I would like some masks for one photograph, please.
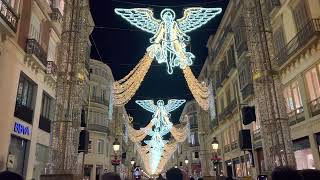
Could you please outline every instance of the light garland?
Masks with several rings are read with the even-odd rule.
[[[187,68],[183,69],[184,76],[187,82],[189,88],[195,99],[203,110],[208,110],[209,106],[209,91],[207,86],[203,83],[199,83],[198,81],[193,74],[190,68],[191,67],[185,67]]]
[[[149,55],[149,53],[146,53],[145,55],[131,72],[121,80],[114,82],[113,86],[114,98],[114,104],[117,106],[122,106],[126,104],[133,96],[136,92],[140,86],[145,76],[149,69],[152,62],[152,60]]]
[[[142,154],[145,164],[150,174],[154,174],[159,171],[161,171],[167,161],[169,155],[169,159],[174,150],[172,149],[173,145],[167,146],[168,141],[163,139],[163,136],[171,132],[174,138],[179,142],[183,142],[186,138],[188,130],[188,123],[184,124],[182,128],[174,127],[169,119],[170,113],[178,108],[187,101],[184,100],[170,99],[165,106],[163,100],[158,100],[156,106],[153,100],[137,100],[136,103],[149,112],[153,113],[153,118],[149,124],[147,128],[142,129],[143,133],[136,131],[137,132],[136,136],[142,137],[141,134],[145,133],[150,136],[151,136],[151,140],[147,140],[143,141],[148,145],[140,150],[140,154]],[[154,126],[154,128],[150,128],[150,126]],[[163,155],[165,151],[167,155]]]
[[[180,19],[175,20],[175,12],[171,9],[167,8],[162,10],[160,16],[161,16],[161,20],[154,18],[152,10],[144,8],[138,8],[128,9],[116,8],[115,13],[119,15],[133,25],[142,30],[151,33],[155,35],[149,40],[152,45],[148,47],[148,52],[151,52],[151,56],[156,59],[158,63],[166,63],[167,67],[167,72],[172,75],[173,71],[173,68],[178,66],[182,69],[193,64],[193,59],[196,57],[190,52],[186,52],[186,42],[190,42],[190,37],[184,33],[192,31],[200,27],[205,24],[214,17],[222,12],[222,8],[206,8],[194,7],[185,9],[184,16]]]

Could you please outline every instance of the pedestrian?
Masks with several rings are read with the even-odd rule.
[[[300,173],[302,176],[304,180],[320,180],[320,171],[315,169],[303,169],[305,170],[301,170]]]
[[[116,173],[112,172],[108,172],[108,173],[103,174],[101,178],[103,180],[121,180],[120,175]]]
[[[192,177],[190,177],[190,180],[196,180]]]
[[[289,167],[278,167],[274,169],[272,173],[272,178],[270,179],[275,180],[303,180],[303,179],[301,175],[298,171],[293,169]]]
[[[165,180],[165,178],[163,178],[163,177],[160,173],[159,176],[157,179],[158,180]]]
[[[173,168],[169,169],[166,173],[166,176],[167,180],[183,180],[183,175],[180,169],[178,168]]]
[[[16,173],[8,171],[4,171],[0,173],[0,180],[24,180],[24,178],[20,175]]]

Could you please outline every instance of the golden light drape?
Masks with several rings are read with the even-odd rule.
[[[202,109],[207,110],[208,110],[209,106],[209,92],[208,88],[204,83],[200,83],[195,77],[190,68],[191,67],[187,67],[183,69],[184,76],[187,82],[189,88],[195,99]]]
[[[121,106],[126,104],[133,96],[139,88],[145,76],[149,69],[152,62],[152,58],[150,57],[149,53],[146,53],[142,59],[140,61],[135,67],[135,68],[130,71],[128,75],[127,75],[122,79],[115,82],[114,82],[113,86],[114,98],[114,104],[117,106]]]

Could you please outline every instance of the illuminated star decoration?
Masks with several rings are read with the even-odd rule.
[[[145,8],[138,8],[128,9],[116,8],[114,12],[140,29],[155,35],[150,40],[151,44],[146,51],[150,52],[152,58],[155,58],[158,63],[165,63],[167,67],[167,72],[172,75],[173,71],[173,68],[178,66],[182,69],[192,64],[195,57],[191,52],[186,52],[186,44],[190,41],[190,37],[185,34],[196,29],[197,29],[222,12],[222,8],[205,8],[195,7],[191,8],[184,9],[184,15],[182,18],[175,20],[176,16],[174,10],[167,8],[162,10],[160,15],[161,19],[155,19],[152,10]]]
[[[153,100],[138,100],[135,102],[146,110],[153,113],[153,118],[151,121],[152,125],[153,123],[154,128],[147,131],[146,133],[150,136],[151,136],[151,140],[147,140],[143,141],[150,147],[149,153],[151,153],[149,161],[149,163],[151,166],[151,172],[154,173],[156,172],[159,162],[160,162],[162,153],[163,153],[164,147],[168,142],[167,140],[163,140],[163,136],[169,133],[172,128],[173,124],[169,121],[170,113],[178,108],[187,101],[185,100],[172,99],[168,101],[167,105],[164,105],[164,101],[163,100],[159,100],[157,101],[157,105],[155,105]]]

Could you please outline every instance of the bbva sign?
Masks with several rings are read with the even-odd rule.
[[[15,132],[21,135],[25,135],[29,136],[31,134],[30,129],[29,127],[24,125],[17,122],[15,122],[14,128],[14,132]]]

